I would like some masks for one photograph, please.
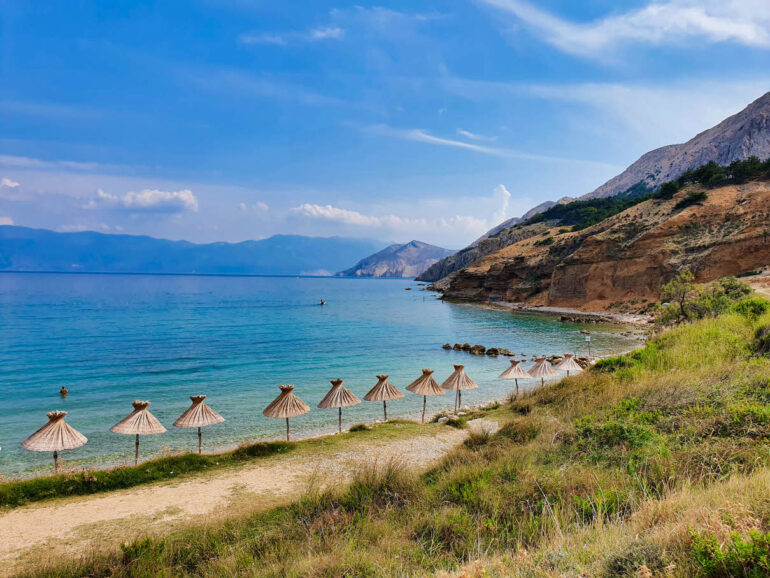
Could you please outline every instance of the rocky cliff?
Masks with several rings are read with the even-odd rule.
[[[440,260],[453,254],[453,251],[414,240],[405,244],[394,244],[370,256],[363,259],[350,269],[337,273],[338,276],[372,277],[414,277],[422,273],[430,266]]]
[[[525,226],[532,234],[486,257],[477,263],[452,275],[445,290],[445,297],[456,300],[484,301],[495,299],[537,306],[571,307],[588,311],[640,311],[659,299],[659,287],[682,268],[689,268],[701,282],[760,269],[770,264],[770,182],[750,182],[744,185],[728,186],[705,191],[707,196],[686,207],[693,193],[704,188],[695,184],[682,190],[671,199],[650,199],[582,231],[570,232],[543,224]]]

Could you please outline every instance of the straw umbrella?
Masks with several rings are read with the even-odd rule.
[[[422,369],[422,376],[406,387],[406,390],[418,395],[423,395],[424,399],[422,417],[421,423],[424,423],[426,407],[427,396],[433,396],[444,395],[445,391],[443,390],[432,376],[433,370],[429,369]]]
[[[293,394],[294,385],[278,385],[281,392],[278,397],[263,410],[263,415],[270,418],[285,418],[286,422],[286,440],[290,442],[290,431],[289,418],[298,416],[310,412],[310,407]]]
[[[386,401],[403,398],[404,396],[399,390],[388,381],[388,375],[377,375],[378,381],[376,385],[364,396],[363,400],[375,402],[378,401],[383,401],[384,419],[387,422],[387,412]]]
[[[22,448],[32,451],[45,452],[53,452],[55,471],[58,474],[58,452],[79,448],[87,443],[87,438],[81,434],[64,421],[67,411],[53,411],[46,414],[50,421],[21,443]]]
[[[202,454],[202,436],[201,427],[222,423],[226,420],[204,403],[206,395],[189,396],[193,404],[172,424],[176,427],[181,428],[197,428],[198,436],[198,444],[199,454]]]
[[[563,360],[553,367],[557,370],[566,371],[568,377],[570,375],[570,371],[577,373],[581,372],[583,370],[581,366],[574,360],[574,356],[572,354],[566,353]]]
[[[139,437],[141,435],[163,434],[168,430],[149,412],[148,407],[151,405],[149,401],[141,401],[137,400],[132,403],[134,409],[132,413],[112,427],[110,431],[114,433],[136,436],[135,447],[135,465],[138,465],[139,449],[140,444]]]
[[[339,422],[339,433],[341,433],[341,424],[342,408],[360,404],[361,400],[344,387],[342,386],[343,380],[341,379],[331,380],[332,387],[318,405],[319,408],[326,409],[332,409],[337,408],[339,411],[338,424]]]
[[[497,377],[500,379],[514,379],[516,388],[515,393],[517,398],[519,392],[518,379],[530,379],[532,376],[520,366],[521,361],[511,359],[510,361],[511,367],[508,368]]]
[[[456,390],[455,413],[456,413],[461,403],[461,392],[464,390],[469,390],[478,388],[478,385],[464,372],[464,365],[454,365],[455,370],[444,382],[441,387],[446,390]]]
[[[537,378],[541,378],[541,386],[544,386],[544,379],[547,378],[557,377],[560,375],[553,368],[545,357],[535,359],[536,363],[528,372],[531,377]]]

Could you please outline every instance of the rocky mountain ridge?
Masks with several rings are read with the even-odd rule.
[[[453,251],[415,240],[405,244],[393,244],[378,252],[363,259],[349,269],[339,272],[336,276],[357,277],[414,277],[422,273],[430,266],[442,259],[452,255]]]
[[[685,172],[711,162],[725,166],[736,160],[744,160],[754,155],[763,160],[770,157],[770,91],[738,113],[729,117],[715,126],[697,135],[685,143],[665,146],[651,151],[642,156],[623,172],[580,199],[585,199],[615,196],[640,183],[651,189],[655,189],[663,183],[677,178]]]

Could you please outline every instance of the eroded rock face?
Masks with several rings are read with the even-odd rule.
[[[770,264],[770,182],[755,182],[709,190],[704,203],[677,210],[676,204],[698,185],[682,191],[672,199],[646,201],[583,231],[559,234],[556,227],[550,232],[555,241],[549,246],[538,246],[536,242],[541,236],[527,238],[489,256],[473,266],[455,273],[444,296],[455,300],[486,301],[490,299],[541,306],[569,307],[591,311],[613,310],[622,306],[627,310],[640,310],[659,299],[660,287],[682,268],[691,269],[699,283],[762,268]]]

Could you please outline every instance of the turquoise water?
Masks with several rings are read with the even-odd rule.
[[[451,373],[453,363],[463,363],[481,388],[464,394],[463,401],[471,404],[504,398],[512,383],[494,379],[508,364],[507,358],[478,357],[441,349],[443,343],[467,342],[505,347],[527,355],[586,351],[582,324],[561,323],[549,317],[497,311],[474,306],[444,303],[409,280],[304,278],[28,274],[0,274],[0,473],[9,476],[50,469],[51,456],[22,450],[19,443],[46,422],[45,412],[57,409],[68,410],[67,421],[90,439],[87,445],[62,456],[71,464],[119,463],[132,456],[134,438],[110,433],[109,428],[130,412],[133,399],[150,399],[151,410],[170,431],[142,439],[142,456],[196,447],[196,433],[170,426],[190,404],[189,395],[206,393],[208,403],[228,420],[203,432],[206,447],[228,446],[241,441],[281,438],[285,422],[262,417],[262,409],[279,393],[278,384],[295,383],[297,395],[314,409],[291,421],[296,437],[334,430],[337,411],[315,408],[329,387],[329,380],[338,377],[360,398],[376,383],[376,373],[390,373],[392,383],[402,389],[429,366],[440,383]],[[602,354],[633,347],[635,340],[619,335],[616,327],[591,325],[593,352]],[[365,403],[343,411],[343,426],[381,418],[381,404]],[[416,415],[421,409],[422,398],[406,393],[406,398],[389,403],[389,417]],[[428,399],[429,412],[451,407],[453,395]],[[63,384],[71,391],[65,400],[57,394]],[[316,305],[322,297],[328,302],[324,308]]]

